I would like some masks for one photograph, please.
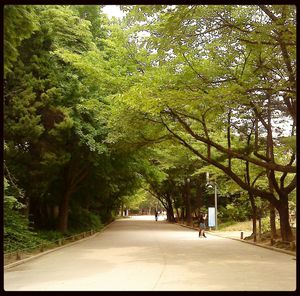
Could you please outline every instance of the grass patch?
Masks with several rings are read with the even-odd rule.
[[[238,222],[234,221],[230,221],[222,223],[221,222],[218,226],[218,230],[223,231],[252,231],[252,221],[250,220],[251,221]]]

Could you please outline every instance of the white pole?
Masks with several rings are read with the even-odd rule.
[[[206,172],[206,183],[209,183],[209,174],[210,173]]]
[[[217,186],[215,182],[215,228],[217,231]]]

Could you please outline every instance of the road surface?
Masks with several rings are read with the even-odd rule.
[[[296,287],[296,263],[295,256],[277,252],[229,239],[207,234],[207,239],[198,237],[198,233],[194,230],[171,224],[161,220],[156,222],[153,216],[121,219],[116,221],[110,225],[102,232],[93,237],[77,243],[60,249],[4,271],[4,290],[9,291],[166,291],[294,291]]]

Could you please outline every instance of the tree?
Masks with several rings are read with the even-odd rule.
[[[262,6],[163,6],[151,7],[137,6],[128,8],[128,19],[147,22],[141,29],[150,31],[150,37],[145,41],[148,49],[153,58],[153,69],[146,72],[141,82],[136,85],[123,97],[139,110],[152,113],[178,141],[202,160],[215,166],[221,170],[237,183],[240,187],[254,195],[267,200],[278,210],[280,217],[281,235],[283,240],[292,240],[293,236],[289,225],[288,196],[296,187],[295,153],[282,140],[286,137],[294,137],[295,117],[295,12],[294,6]],[[265,170],[269,183],[268,189],[264,190],[243,180],[234,169],[232,163],[237,160],[248,162]],[[247,142],[246,132],[242,130],[245,123],[254,131],[250,146]],[[292,124],[285,137],[282,122],[275,124],[281,117]],[[290,157],[284,163],[277,153],[283,148]],[[227,164],[222,164],[217,157],[229,160]],[[290,182],[286,177],[290,174],[294,176]]]
[[[11,72],[13,65],[16,61],[18,57],[19,53],[19,47],[22,41],[30,37],[38,28],[39,24],[36,18],[35,12],[32,6],[28,6],[20,5],[17,6],[13,5],[5,5],[4,8],[4,78],[6,78],[7,74]]]

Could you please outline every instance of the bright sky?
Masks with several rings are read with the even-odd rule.
[[[112,16],[119,18],[121,18],[124,14],[125,13],[121,12],[120,7],[119,5],[105,5],[103,9],[103,12],[107,14],[109,18],[114,17]]]

